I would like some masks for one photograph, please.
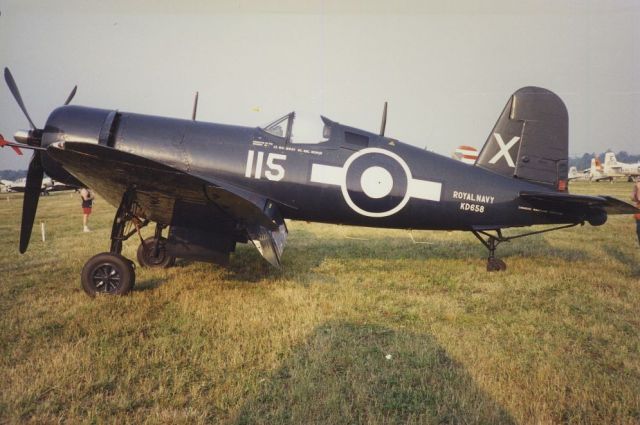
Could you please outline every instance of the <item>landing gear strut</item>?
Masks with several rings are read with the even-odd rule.
[[[135,268],[133,262],[121,255],[123,241],[127,239],[137,232],[149,222],[137,218],[134,214],[134,195],[133,191],[127,191],[123,196],[121,203],[116,213],[112,227],[110,251],[97,254],[86,262],[81,275],[82,288],[91,298],[98,294],[115,295],[125,295],[133,289],[135,282]],[[125,227],[131,221],[135,227],[132,231],[125,233]]]
[[[483,230],[472,230],[472,232],[489,251],[489,256],[487,262],[487,271],[505,271],[507,267],[505,262],[500,259],[495,257],[495,252],[498,245],[502,242],[508,242],[514,239],[548,232],[573,227],[585,223],[581,222],[578,222],[548,229],[526,233],[508,237],[502,235],[501,229],[495,229],[495,235]]]
[[[489,256],[487,262],[487,271],[505,271],[507,267],[505,262],[500,259],[495,257],[495,251],[499,243],[511,240],[502,236],[501,228],[496,230],[496,235],[493,235],[485,231],[471,231],[489,251]],[[486,238],[486,239],[482,237],[483,234]]]

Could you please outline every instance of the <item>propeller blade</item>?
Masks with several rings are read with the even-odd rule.
[[[77,84],[72,90],[68,97],[64,103],[64,105],[68,105],[71,102],[75,95],[77,90]]]
[[[381,125],[380,136],[384,136],[385,134],[386,125],[387,115],[387,103],[385,100],[383,111],[382,120]]]
[[[26,184],[23,202],[22,218],[19,249],[20,253],[26,252],[31,235],[39,198],[40,197],[44,171],[42,164],[40,151],[35,151],[28,168]]]
[[[5,80],[14,98],[23,112],[27,119],[32,129],[36,129],[37,128],[30,117],[25,106],[21,96],[19,90],[11,73],[9,69],[5,66],[4,74]]]

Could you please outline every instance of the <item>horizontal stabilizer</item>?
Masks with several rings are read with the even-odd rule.
[[[605,196],[576,195],[559,192],[520,192],[520,198],[529,202],[538,207],[558,209],[561,210],[569,208],[583,207],[587,208],[591,207],[603,209],[608,214],[635,214],[640,213],[639,209],[630,204],[613,197]]]

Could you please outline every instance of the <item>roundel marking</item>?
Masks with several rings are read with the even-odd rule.
[[[350,208],[359,214],[369,217],[384,217],[392,215],[401,210],[411,198],[437,202],[441,201],[442,186],[441,182],[418,179],[414,179],[407,164],[401,157],[394,153],[380,148],[366,148],[350,155],[342,166],[317,163],[312,164],[309,180],[316,183],[339,186],[345,201]]]
[[[402,202],[408,190],[408,180],[406,172],[399,162],[389,156],[374,152],[359,157],[349,164],[349,168],[345,169],[346,185],[347,191],[351,202],[361,209],[370,213],[383,213],[392,210]],[[378,167],[386,171],[391,177],[391,187],[389,191],[385,196],[378,198],[369,196],[362,185],[363,181],[362,177],[365,172],[373,166]],[[367,182],[371,187],[374,182]]]
[[[343,167],[345,171],[345,177],[341,183],[342,193],[346,203],[355,211],[362,215],[370,217],[386,217],[394,214],[401,210],[410,199],[408,188],[408,182],[411,181],[411,173],[409,168],[405,161],[395,153],[379,148],[365,148],[355,153],[348,158]],[[378,154],[387,157],[391,159],[389,166],[394,168],[398,167],[399,169],[395,177],[385,168],[379,167],[386,171],[390,176],[391,189],[387,195],[377,199],[390,198],[388,203],[381,204],[366,202],[358,198],[356,188],[348,187],[349,177],[351,168],[357,160],[366,155],[372,154]],[[405,183],[398,188],[398,192],[395,197],[390,197],[394,183],[401,183]],[[370,198],[371,198],[363,186],[361,191]],[[365,174],[367,170],[374,167],[370,167],[364,170],[362,174]],[[359,183],[362,184],[362,176]]]
[[[362,174],[360,184],[365,194],[371,198],[377,199],[382,198],[390,194],[393,184],[393,177],[386,169],[378,166],[372,166],[364,171]]]

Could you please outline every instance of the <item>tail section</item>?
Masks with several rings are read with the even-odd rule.
[[[600,171],[598,166],[599,161],[595,158],[592,158],[590,168],[591,176],[594,176],[599,175],[599,171]]]
[[[606,171],[598,157],[597,156],[591,160],[590,175],[591,180],[599,181],[606,178]]]
[[[510,98],[481,151],[476,162],[477,166],[505,176],[523,179],[561,190],[566,190],[566,182],[568,171],[568,113],[563,101],[551,91],[536,87],[526,87],[518,90]]]
[[[577,167],[573,166],[569,169],[568,177],[571,181],[571,179],[576,179],[580,177],[580,175],[578,172]]]
[[[615,155],[615,153],[611,152],[607,152],[606,154],[605,152],[604,168],[605,172],[611,172],[613,167],[614,168],[618,165]]]

